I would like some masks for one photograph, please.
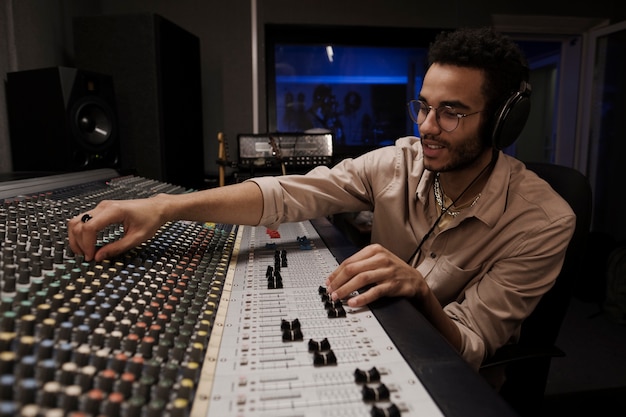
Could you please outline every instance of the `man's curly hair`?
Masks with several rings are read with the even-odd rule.
[[[486,100],[486,113],[493,116],[496,111],[511,95],[519,90],[522,81],[528,81],[529,72],[526,60],[518,45],[509,38],[487,27],[481,28],[462,28],[449,32],[441,32],[430,46],[428,56],[428,66],[434,63],[479,69],[485,72],[485,81],[482,90]],[[490,126],[493,120],[489,120],[485,127]]]

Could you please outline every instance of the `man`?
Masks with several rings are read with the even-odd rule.
[[[475,369],[500,346],[516,340],[521,324],[558,276],[576,219],[570,207],[543,181],[515,159],[501,152],[502,143],[511,143],[516,137],[500,138],[501,109],[513,97],[527,100],[525,60],[514,43],[488,29],[464,29],[440,35],[430,48],[429,65],[418,100],[410,102],[410,112],[419,127],[421,138],[409,137],[399,139],[394,146],[379,149],[354,159],[346,159],[333,168],[319,167],[304,176],[261,177],[230,186],[181,195],[159,195],[149,199],[102,203],[90,212],[70,220],[69,242],[74,252],[99,261],[125,251],[150,238],[164,222],[183,219],[276,227],[283,222],[299,221],[340,212],[373,210],[372,243],[343,262],[324,282],[334,299],[347,299],[356,289],[369,288],[346,302],[352,306],[362,306],[384,296],[409,297],[422,313]],[[125,234],[122,239],[95,250],[96,232],[111,223],[123,223]]]

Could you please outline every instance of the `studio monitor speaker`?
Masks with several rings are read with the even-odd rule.
[[[119,164],[119,146],[113,80],[108,75],[64,67],[53,67],[7,73],[6,90],[13,167],[13,171],[62,172],[101,168],[117,168]]]
[[[150,13],[139,14],[76,17],[73,22],[75,60],[78,67],[112,75],[115,85],[120,132],[120,139],[124,168],[131,169],[141,176],[193,188],[200,188],[204,182],[204,161],[202,125],[202,98],[200,56],[200,42],[198,37],[163,17]]]

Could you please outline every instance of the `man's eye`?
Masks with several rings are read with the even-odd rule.
[[[458,113],[452,109],[444,108],[443,107],[440,113],[440,117],[449,118],[449,119],[453,119],[457,118]]]

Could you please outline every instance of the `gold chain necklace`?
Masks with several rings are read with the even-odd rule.
[[[435,199],[440,209],[450,216],[455,218],[459,214],[461,209],[473,207],[477,202],[481,196],[481,192],[476,196],[470,204],[464,207],[460,207],[455,211],[450,210],[453,205],[453,203],[448,206],[449,207],[444,207],[444,194],[440,185],[439,178],[439,173],[436,173],[434,181],[434,193]]]

